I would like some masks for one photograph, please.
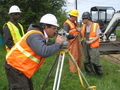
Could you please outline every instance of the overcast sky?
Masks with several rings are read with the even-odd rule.
[[[86,11],[90,11],[90,8],[94,6],[113,6],[111,7],[115,8],[116,11],[120,10],[120,0],[77,0],[77,9],[78,9],[80,13],[80,17],[79,18],[81,17],[82,13]],[[76,0],[67,0],[68,4],[67,2],[67,7],[65,7],[66,11],[69,12],[71,10],[76,8],[75,3]]]

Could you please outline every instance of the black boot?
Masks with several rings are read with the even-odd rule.
[[[87,74],[90,75],[94,75],[94,73],[93,68],[91,63],[84,63],[84,67]]]
[[[99,77],[103,77],[103,70],[101,65],[99,65],[93,64],[95,71],[98,76]]]

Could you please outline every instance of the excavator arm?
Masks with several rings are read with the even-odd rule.
[[[115,31],[117,27],[120,22],[120,12],[117,12],[113,16],[106,29],[105,29],[105,31],[102,33],[101,37],[103,37],[101,38],[102,42],[106,42],[106,41],[115,41],[116,39],[112,38],[112,36],[116,37],[116,35],[115,35]],[[111,39],[110,36],[111,36]],[[111,35],[113,35],[111,36]],[[113,39],[113,40],[112,39]]]
[[[118,41],[116,41],[116,36],[115,31],[117,27],[120,22],[120,12],[116,12],[116,14],[115,12],[112,18],[104,32],[103,32],[101,36],[101,40],[99,50],[102,51],[120,51],[120,42]]]

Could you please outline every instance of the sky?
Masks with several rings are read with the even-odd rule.
[[[82,13],[88,11],[89,12],[91,7],[96,6],[112,6],[116,11],[120,10],[120,0],[77,0],[77,3],[77,10],[78,10],[80,14],[79,18],[81,18]],[[67,6],[63,8],[66,9],[67,13],[68,12],[73,9],[76,9],[75,1],[76,1],[76,0],[65,0],[67,1]]]

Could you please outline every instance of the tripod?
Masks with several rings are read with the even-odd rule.
[[[78,66],[76,66],[77,64],[74,59],[72,55],[71,54],[68,49],[63,49],[59,50],[59,53],[56,58],[49,72],[48,73],[46,78],[42,86],[42,89],[40,90],[44,90],[44,86],[45,87],[47,82],[53,71],[57,63],[57,66],[56,73],[54,81],[53,90],[59,90],[60,83],[62,72],[64,62],[65,54],[66,52],[68,54],[72,61],[73,62],[79,71],[78,70],[79,75],[81,75],[84,80],[85,81],[87,86],[90,87],[89,83],[87,81],[81,71]],[[89,88],[89,90],[93,90],[91,89]],[[83,82],[82,83],[83,85]]]
[[[67,50],[68,41],[67,43],[66,37],[67,33],[63,30],[59,33],[63,36],[64,40],[63,44],[60,50],[59,49],[59,53],[56,58],[51,68],[48,73],[46,78],[42,86],[41,90],[43,90],[46,85],[46,84],[54,69],[57,64],[57,66],[56,73],[54,81],[53,90],[59,90],[60,83],[62,72],[64,62],[65,54],[67,53],[76,67],[77,68],[79,77],[81,81],[82,86],[86,89],[93,90],[97,90],[95,88],[91,87],[90,86],[86,79],[85,78],[77,64],[74,59],[69,50],[68,48]],[[89,88],[85,88],[85,86],[83,86],[83,83],[81,79],[83,78],[86,84]],[[92,88],[94,89],[91,89]]]

